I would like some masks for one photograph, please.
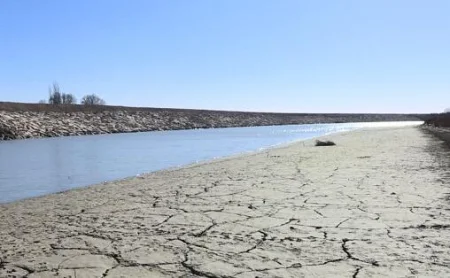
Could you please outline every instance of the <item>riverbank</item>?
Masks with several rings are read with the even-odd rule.
[[[0,277],[11,275],[33,277],[121,277],[304,277],[399,277],[420,276],[445,277],[450,275],[450,237],[447,232],[450,213],[448,200],[449,188],[449,152],[445,145],[419,128],[407,127],[357,131],[326,136],[338,145],[331,147],[315,147],[312,140],[262,152],[169,171],[162,171],[133,178],[12,203],[0,206]]]
[[[83,135],[98,134],[140,132],[159,130],[172,130],[206,128],[239,127],[281,125],[323,123],[368,122],[391,121],[419,121],[424,115],[386,114],[300,114],[278,113],[265,113],[197,110],[179,109],[141,108],[110,106],[57,105],[40,104],[9,103],[0,102],[0,140]]]

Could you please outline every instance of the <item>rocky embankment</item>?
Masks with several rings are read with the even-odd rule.
[[[16,104],[0,103],[0,140],[7,140],[32,138],[115,133],[140,132],[159,130],[171,130],[205,128],[234,127],[295,124],[326,123],[355,122],[380,121],[402,121],[419,120],[418,115],[382,114],[299,114],[265,113],[234,112],[218,111],[145,108],[136,108],[107,106],[85,107],[77,105],[63,106],[58,106],[31,104]]]

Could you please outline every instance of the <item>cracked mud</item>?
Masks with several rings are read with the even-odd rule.
[[[0,277],[250,277],[446,277],[450,276],[450,197],[449,153],[444,145],[418,128],[391,128],[361,131],[329,136],[338,145],[334,147],[314,147],[314,141],[302,142],[272,150],[138,177],[17,202],[0,206]]]

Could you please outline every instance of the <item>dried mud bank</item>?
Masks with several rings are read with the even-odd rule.
[[[438,277],[449,277],[450,271],[449,151],[445,145],[419,128],[410,127],[360,131],[328,136],[338,145],[333,147],[315,147],[312,140],[251,155],[221,160],[171,171],[164,171],[129,179],[12,203],[0,206],[0,277],[239,277]]]
[[[7,140],[32,138],[117,133],[140,132],[159,130],[171,130],[205,128],[256,126],[319,123],[354,122],[381,121],[401,121],[418,120],[418,116],[408,115],[370,114],[290,114],[268,113],[253,113],[199,110],[136,108],[101,106],[88,107],[76,105],[62,106],[30,104],[16,104],[0,103],[0,140]]]

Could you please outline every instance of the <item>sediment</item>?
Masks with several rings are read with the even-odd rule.
[[[450,174],[449,147],[421,128],[406,127],[356,131],[328,136],[322,139],[335,141],[336,146],[314,147],[314,141],[306,141],[250,155],[220,160],[175,170],[157,172],[133,178],[41,197],[0,205],[0,277],[134,277],[450,277],[449,192]]]
[[[7,140],[33,138],[116,133],[141,132],[160,130],[170,130],[208,128],[239,127],[323,123],[366,122],[385,121],[413,121],[420,120],[420,115],[388,114],[299,114],[265,113],[218,111],[175,109],[139,108],[108,106],[59,105],[37,104],[7,103],[0,103],[0,140]]]

